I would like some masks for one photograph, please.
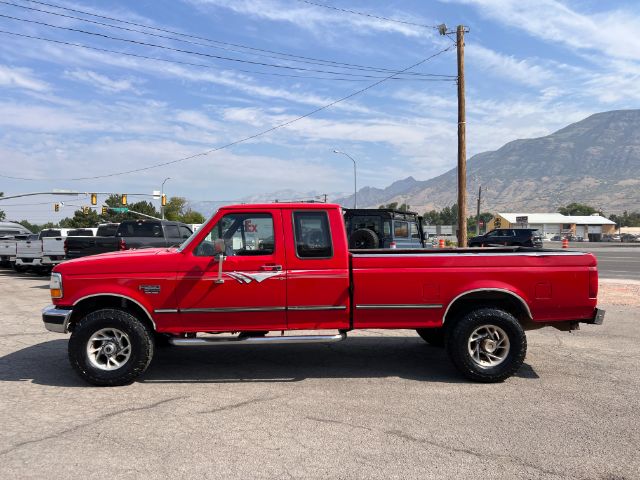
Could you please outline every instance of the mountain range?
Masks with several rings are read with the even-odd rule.
[[[625,210],[640,210],[640,110],[619,110],[595,114],[544,137],[511,141],[496,151],[483,152],[472,157],[467,162],[467,195],[469,212],[475,212],[478,187],[482,185],[482,210],[493,212],[555,212],[561,206],[574,202],[587,204],[609,213],[619,213]],[[423,181],[410,177],[394,182],[384,189],[365,187],[358,191],[358,207],[375,207],[393,202],[410,204],[411,209],[420,213],[453,205],[457,200],[457,167],[439,176]],[[353,206],[352,196],[333,199],[346,206]]]

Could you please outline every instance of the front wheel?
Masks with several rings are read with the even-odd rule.
[[[89,383],[100,386],[116,386],[129,384],[146,370],[153,356],[154,344],[152,332],[133,315],[125,311],[116,309],[101,309],[89,313],[77,323],[71,336],[68,347],[68,353],[71,365],[82,378]]]
[[[525,332],[515,317],[509,313],[497,308],[483,307],[472,311],[463,316],[450,330],[447,340],[447,350],[452,361],[458,370],[468,378],[475,381],[487,383],[500,382],[513,375],[521,366],[525,359],[527,347]]]

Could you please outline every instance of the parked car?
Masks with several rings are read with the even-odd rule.
[[[498,229],[492,230],[483,235],[474,237],[468,240],[468,247],[474,247],[501,246],[513,246],[542,247],[542,238],[537,229],[523,229],[510,228],[506,229]]]
[[[372,249],[387,248],[412,249],[425,247],[425,240],[422,225],[422,218],[417,213],[388,209],[348,209],[343,211],[350,249]]]
[[[155,248],[110,253],[59,264],[51,275],[50,292],[54,304],[44,309],[41,316],[47,329],[59,333],[71,332],[67,353],[73,368],[88,383],[113,386],[129,383],[144,372],[152,360],[156,338],[163,335],[174,346],[269,345],[343,341],[353,329],[415,329],[424,340],[435,345],[446,345],[450,359],[463,375],[478,382],[499,382],[516,373],[526,356],[526,330],[550,325],[566,332],[578,328],[579,323],[602,324],[605,313],[597,308],[598,276],[596,259],[590,252],[538,251],[516,247],[479,250],[470,255],[467,250],[444,249],[349,251],[341,205],[292,203],[226,206],[177,249]],[[336,330],[334,334],[280,334],[284,330]],[[157,229],[147,224],[141,230],[137,223],[125,229],[133,235]]]
[[[636,242],[640,242],[640,236],[638,236],[634,234],[628,233],[623,233],[625,234],[621,234],[621,242],[629,243]]]

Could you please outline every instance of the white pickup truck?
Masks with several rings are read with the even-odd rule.
[[[25,239],[27,235],[32,234],[29,230],[20,224],[12,222],[0,222],[0,265],[8,266],[15,262],[16,256],[16,244],[18,240]]]
[[[16,241],[16,258],[14,266],[15,270],[19,272],[30,268],[37,269],[42,269],[42,242],[39,238],[39,234],[31,234],[25,239]]]

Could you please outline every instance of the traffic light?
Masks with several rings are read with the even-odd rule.
[[[60,208],[60,204],[58,203],[54,203],[54,210],[55,212],[59,212]]]
[[[92,193],[91,196],[91,205],[97,205],[97,195],[96,193]]]
[[[163,207],[166,206],[167,201],[166,198],[166,194],[162,194],[161,199],[161,204]]]
[[[83,206],[82,209],[83,214],[88,215],[90,211],[90,207],[87,206]]]
[[[108,207],[104,206],[102,208],[102,215],[106,215],[108,212]]]
[[[127,194],[122,194],[121,201],[122,205],[127,205]]]

